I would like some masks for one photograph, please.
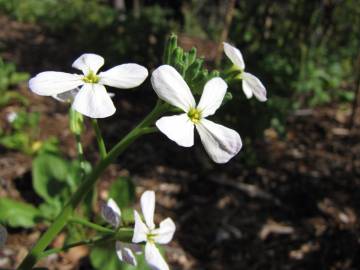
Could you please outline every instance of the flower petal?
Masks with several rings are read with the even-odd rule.
[[[104,118],[110,116],[115,113],[116,110],[113,103],[106,90],[104,86],[99,84],[85,84],[76,96],[72,106],[75,110],[82,114],[92,118]]]
[[[155,202],[155,192],[153,191],[145,191],[142,195],[140,201],[143,215],[147,226],[150,230],[154,228],[155,228],[154,220]]]
[[[124,242],[116,241],[116,252],[118,257],[120,261],[130,264],[134,266],[137,266],[137,261],[135,256],[134,253],[137,254],[141,253],[141,247],[137,245],[133,244],[125,243]]]
[[[69,91],[68,91],[55,95],[51,96],[55,99],[61,102],[70,103],[72,103],[76,95],[80,90],[80,88],[76,88]]]
[[[223,126],[215,123],[206,119],[202,119],[200,123],[196,127],[199,133],[202,143],[204,146],[206,151],[215,163],[226,163],[239,152],[242,146],[241,138],[237,132],[233,130]]]
[[[121,224],[121,212],[118,206],[114,200],[110,198],[107,202],[107,203],[102,205],[101,210],[101,214],[104,219],[105,220],[109,223],[116,228]]]
[[[199,103],[197,107],[201,111],[201,115],[202,117],[206,117],[210,115],[213,115],[220,106],[226,93],[227,87],[227,86],[226,82],[222,79],[218,77],[217,77],[210,80],[205,84],[203,92]]]
[[[193,146],[194,142],[194,124],[185,113],[180,115],[161,117],[156,123],[156,125],[160,131],[166,135],[170,139],[174,141],[179,145],[185,147],[189,147]]]
[[[29,81],[29,88],[35,93],[39,95],[48,96],[56,95],[76,88],[85,83],[81,79],[80,75],[73,74],[61,72],[50,71],[46,71],[38,74]]]
[[[267,95],[266,89],[265,87],[257,77],[249,73],[245,72],[244,72],[242,76],[243,76],[243,82],[242,84],[244,93],[248,96],[246,93],[251,91],[259,101],[264,102],[267,100],[266,93]]]
[[[155,245],[155,244],[150,243],[146,243],[145,248],[145,259],[148,264],[152,270],[169,270],[169,267],[158,249]]]
[[[5,245],[7,238],[8,234],[6,229],[0,224],[0,249],[5,246]]]
[[[143,221],[142,221],[140,216],[138,212],[135,209],[134,212],[134,217],[135,221],[134,232],[132,240],[133,243],[137,243],[144,242],[147,240],[147,234],[149,231],[147,227]]]
[[[84,75],[86,75],[91,71],[96,74],[100,68],[104,65],[104,58],[99,55],[91,53],[87,53],[82,55],[73,62],[72,67],[82,71]]]
[[[148,76],[148,72],[146,68],[137,64],[133,64],[125,64],[119,65],[99,74],[100,79],[100,83],[110,86],[118,88],[126,89],[136,87],[143,83],[147,76]]]
[[[151,80],[152,86],[155,91],[159,97],[168,103],[183,110],[183,111],[188,112],[189,109],[195,107],[195,101],[190,89],[184,80],[181,76],[176,69],[168,65],[162,65],[155,70],[152,74]]]
[[[226,55],[231,61],[234,65],[242,70],[245,69],[245,65],[242,54],[241,54],[240,50],[229,44],[225,42],[224,43],[224,51]]]
[[[175,232],[176,228],[175,224],[171,218],[167,218],[161,222],[158,229],[153,230],[152,233],[156,235],[153,240],[157,243],[161,244],[165,244],[169,243],[172,239]]]
[[[252,98],[253,96],[252,88],[249,87],[247,83],[246,85],[244,78],[242,78],[242,88],[245,95],[248,99]]]

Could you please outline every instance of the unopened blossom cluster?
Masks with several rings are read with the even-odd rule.
[[[220,77],[211,78],[204,86],[200,100],[196,102],[191,90],[179,72],[173,67],[169,65],[161,65],[152,72],[151,83],[155,92],[160,99],[177,108],[180,114],[164,116],[157,120],[155,124],[159,131],[180,146],[185,147],[190,147],[194,145],[194,132],[196,128],[206,152],[215,163],[226,163],[238,153],[242,147],[242,142],[239,134],[234,130],[207,119],[214,115],[222,104],[228,87],[227,83]],[[80,74],[72,74],[63,72],[51,71],[42,72],[30,80],[29,87],[34,93],[45,96],[52,96],[58,100],[70,102],[74,110],[90,118],[104,118],[113,115],[116,110],[111,98],[111,94],[107,92],[105,86],[123,89],[128,89],[136,87],[143,83],[148,76],[148,72],[146,68],[137,64],[131,63],[116,66],[106,71],[98,72],[104,64],[104,59],[99,55],[88,53],[81,55],[71,66],[83,72]],[[146,261],[152,269],[167,270],[168,266],[155,244],[166,244],[170,242],[175,231],[175,224],[170,218],[164,219],[157,228],[154,223],[155,195],[153,191],[146,191],[141,197],[141,203],[142,215],[134,211],[135,222],[132,243],[116,242],[116,252],[120,260],[133,265],[137,265],[136,256],[143,252],[140,243],[145,243],[144,253]],[[224,52],[233,64],[233,68],[239,72],[239,77],[242,81],[242,88],[247,98],[254,96],[260,101],[267,101],[266,89],[257,77],[245,71],[245,64],[241,52],[236,48],[224,42]],[[121,210],[111,198],[102,209],[102,217],[115,228],[119,228],[121,224]]]

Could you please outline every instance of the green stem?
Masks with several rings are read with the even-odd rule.
[[[41,254],[40,258],[43,258],[55,253],[64,252],[70,249],[78,246],[87,245],[94,245],[115,240],[124,241],[129,241],[130,238],[133,233],[133,229],[127,228],[122,228],[116,233],[112,233],[101,236],[98,236],[90,239],[84,240],[66,245],[60,248],[56,248],[47,250]]]
[[[119,142],[115,145],[105,158],[101,160],[88,176],[87,175],[69,201],[64,207],[53,223],[33,247],[19,266],[17,270],[29,270],[34,266],[44,250],[53,240],[65,226],[67,223],[74,210],[85,196],[94,186],[97,180],[104,170],[133,142],[138,138],[145,134],[152,133],[153,129],[146,129],[151,124],[164,112],[168,109],[168,106],[160,101],[158,101],[155,107],[143,121],[131,131]]]
[[[93,245],[98,244],[109,241],[113,239],[113,235],[104,235],[106,236],[97,237],[69,244],[59,248],[50,249],[46,251],[41,254],[40,258],[43,258],[55,253],[64,252],[70,249],[78,246],[87,245]]]
[[[70,219],[69,217],[69,222],[71,222],[75,223],[80,224],[93,229],[100,232],[107,233],[113,233],[114,231],[110,229],[99,225],[91,222],[85,219],[84,219],[77,217],[71,217]]]
[[[85,161],[83,147],[81,141],[81,139],[80,134],[75,134],[76,144],[77,151],[78,157],[79,163],[80,161],[80,166],[84,174],[85,168]]]
[[[107,153],[105,143],[101,134],[101,131],[99,127],[98,123],[96,119],[91,119],[91,121],[93,128],[95,132],[98,145],[101,158],[102,159],[104,159],[107,155]]]

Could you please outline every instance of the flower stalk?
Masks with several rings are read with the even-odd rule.
[[[101,159],[103,159],[107,156],[107,152],[104,140],[102,136],[100,128],[98,124],[97,119],[92,118],[91,121],[93,128],[95,132],[97,141],[100,154]]]

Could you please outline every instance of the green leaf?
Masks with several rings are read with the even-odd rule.
[[[90,254],[90,260],[92,265],[95,269],[102,270],[146,270],[151,269],[147,265],[144,259],[143,255],[139,256],[136,256],[138,264],[136,267],[122,262],[117,258],[115,247],[115,243],[110,243],[112,244],[97,246],[93,248]]]
[[[44,203],[39,206],[39,210],[40,210],[43,217],[50,220],[54,220],[60,212],[62,208],[62,205],[60,201],[54,201],[52,204]]]
[[[112,183],[110,187],[109,198],[110,198],[114,199],[120,208],[124,208],[128,206],[134,202],[135,200],[135,187],[133,183],[132,182],[130,177],[119,177],[116,181]]]
[[[67,161],[58,156],[50,154],[41,154],[33,160],[32,169],[32,173],[33,187],[36,193],[41,197],[47,202],[51,204],[59,200],[59,196],[67,187],[66,181],[69,167]]]
[[[12,227],[21,227],[30,228],[34,226],[39,218],[42,216],[39,210],[31,205],[26,203],[20,202],[7,198],[0,198],[0,222]]]

